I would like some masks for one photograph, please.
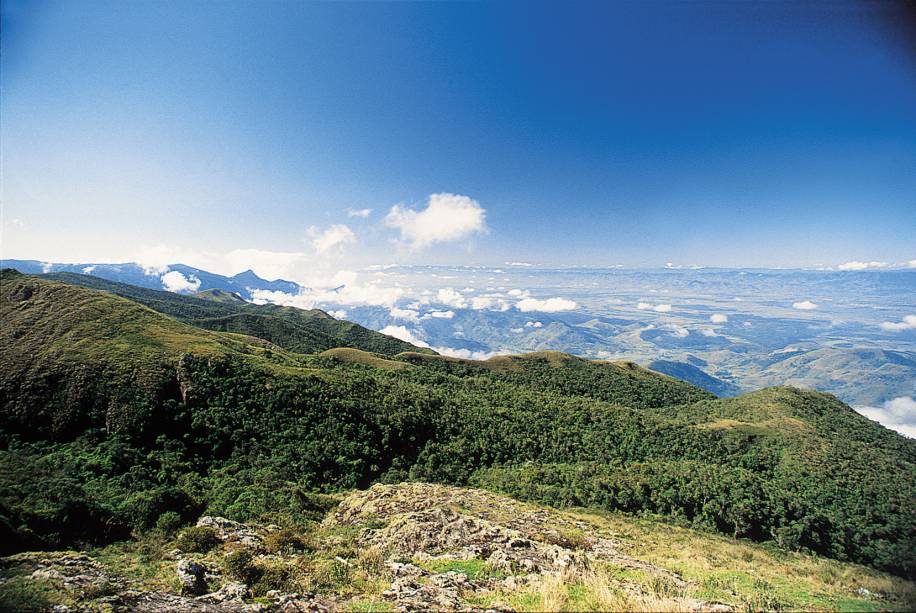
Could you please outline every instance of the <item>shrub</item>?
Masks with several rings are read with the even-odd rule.
[[[217,531],[213,528],[204,526],[200,527],[195,526],[187,528],[181,532],[176,540],[176,545],[181,551],[186,552],[205,553],[209,551],[219,544],[220,540]]]
[[[296,592],[298,587],[297,584],[298,573],[295,568],[287,564],[280,562],[257,567],[257,573],[258,577],[252,587],[252,592],[257,596],[263,596],[269,591],[274,590],[278,590],[282,592]]]
[[[248,585],[254,585],[260,580],[263,574],[263,570],[254,564],[254,555],[248,548],[241,548],[233,551],[226,555],[223,562],[223,568],[227,575]]]
[[[156,522],[156,530],[164,534],[172,534],[176,532],[183,523],[181,517],[177,512],[171,511],[166,511],[159,516]]]
[[[267,552],[276,554],[283,553],[301,552],[307,549],[307,545],[306,540],[293,530],[286,528],[281,529],[270,533],[264,538],[264,548]]]

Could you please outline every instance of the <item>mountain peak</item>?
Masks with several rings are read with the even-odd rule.
[[[258,276],[251,268],[230,277],[234,280],[253,280],[262,281],[266,280]]]

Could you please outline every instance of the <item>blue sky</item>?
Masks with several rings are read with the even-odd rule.
[[[500,264],[506,261],[583,265],[833,266],[848,261],[900,263],[916,258],[916,70],[913,35],[894,27],[906,20],[902,6],[885,3],[524,3],[86,2],[28,2],[3,2],[2,89],[3,256],[61,261],[181,260],[231,273],[248,267],[293,276],[305,268],[354,267],[383,262]]]

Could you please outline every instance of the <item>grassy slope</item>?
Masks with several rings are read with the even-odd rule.
[[[153,405],[161,401],[172,385],[179,356],[189,354],[214,358],[236,356],[260,367],[281,372],[303,366],[303,358],[260,339],[242,335],[210,332],[172,319],[134,302],[108,293],[3,271],[0,281],[0,370],[0,401],[5,407],[2,423],[15,429],[39,431],[44,427],[59,433],[82,427],[87,419],[95,424],[115,424],[118,405],[137,400],[141,404]]]
[[[373,331],[351,322],[337,320],[318,309],[307,310],[273,305],[257,305],[245,302],[233,294],[219,290],[209,290],[193,296],[154,290],[109,281],[95,277],[70,273],[58,273],[42,276],[59,282],[102,290],[124,297],[179,320],[209,330],[244,334],[259,337],[296,353],[315,353],[338,347],[351,347],[392,356],[403,351],[427,351],[395,338]]]

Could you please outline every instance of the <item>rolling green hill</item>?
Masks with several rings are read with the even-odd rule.
[[[368,329],[354,323],[335,319],[319,309],[306,310],[275,305],[257,305],[246,302],[240,296],[222,290],[212,289],[190,296],[155,290],[109,281],[91,276],[72,273],[53,273],[41,277],[64,283],[106,291],[131,300],[186,323],[209,330],[255,336],[297,353],[314,353],[338,347],[350,347],[387,355],[408,351],[434,353],[426,349],[421,349],[403,341]]]
[[[854,561],[908,576],[916,572],[916,443],[870,422],[827,394],[778,387],[731,399],[719,399],[688,384],[628,363],[591,362],[553,351],[474,362],[412,352],[386,355],[345,348],[304,356],[258,338],[201,329],[120,296],[42,278],[3,273],[0,285],[0,540],[8,550],[113,541],[169,523],[192,521],[205,512],[239,520],[296,524],[314,516],[315,492],[333,492],[383,482],[418,480],[483,487],[533,501],[662,516],[675,523]],[[226,304],[192,297],[173,301],[154,292],[142,297],[191,321]],[[314,314],[315,321],[341,322]]]

